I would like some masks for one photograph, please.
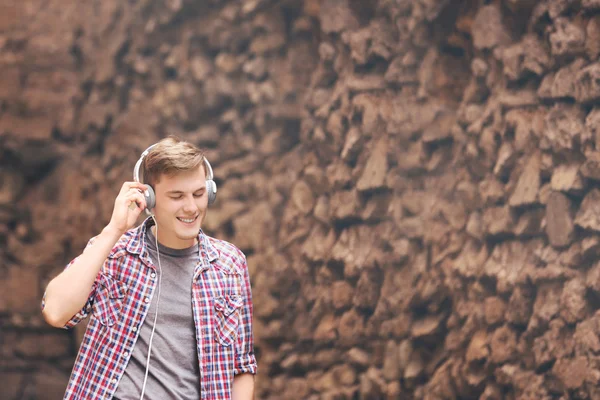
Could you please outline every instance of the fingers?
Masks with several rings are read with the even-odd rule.
[[[134,210],[136,207],[140,207],[141,210],[145,209],[147,205],[146,206],[146,201],[144,196],[140,190],[131,188],[127,193],[125,197],[125,202],[128,206],[130,210]]]
[[[128,181],[129,182],[124,182],[120,191],[120,193],[124,193],[132,189],[142,190],[146,190],[146,185],[142,183],[138,182]]]

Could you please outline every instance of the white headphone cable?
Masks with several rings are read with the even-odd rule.
[[[160,292],[162,280],[162,271],[160,259],[160,254],[158,240],[158,225],[154,216],[152,216],[156,226],[155,239],[159,271],[159,279],[156,309],[154,321],[153,326],[150,337],[149,344],[146,366],[145,374],[141,393],[140,400],[143,400],[143,398],[145,391],[149,369],[150,358],[151,356],[152,343],[157,321],[159,303],[160,299]]]

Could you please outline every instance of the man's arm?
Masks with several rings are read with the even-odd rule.
[[[78,257],[62,272],[49,283],[45,293],[42,313],[46,321],[54,327],[64,327],[67,322],[83,308],[89,297],[94,283],[100,269],[121,234],[106,227],[86,248],[82,254]]]
[[[233,381],[232,396],[232,400],[250,400],[254,399],[254,375],[250,373],[243,373],[235,376]]]
[[[50,325],[57,327],[62,327],[85,306],[93,287],[96,278],[102,266],[116,243],[125,231],[133,225],[145,207],[145,200],[143,194],[139,191],[145,188],[142,184],[133,182],[124,182],[120,192],[116,199],[111,221],[94,240],[92,245],[88,245],[82,254],[78,257],[62,272],[48,284],[43,301],[43,316]]]

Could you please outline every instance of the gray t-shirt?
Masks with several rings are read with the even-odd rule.
[[[192,280],[199,253],[198,244],[186,249],[170,249],[159,244],[162,278],[157,324],[154,334],[147,382],[144,396],[144,400],[184,400],[200,398],[200,381],[192,303]],[[154,321],[158,296],[158,286],[154,293],[151,304],[128,364],[113,398],[121,400],[139,400],[143,384],[150,337]],[[153,263],[158,268],[155,238],[149,227],[145,239]]]

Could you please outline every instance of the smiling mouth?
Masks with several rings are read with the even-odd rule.
[[[193,218],[185,218],[177,217],[178,220],[182,222],[187,224],[191,224],[191,223],[195,222],[198,216],[197,216]]]

